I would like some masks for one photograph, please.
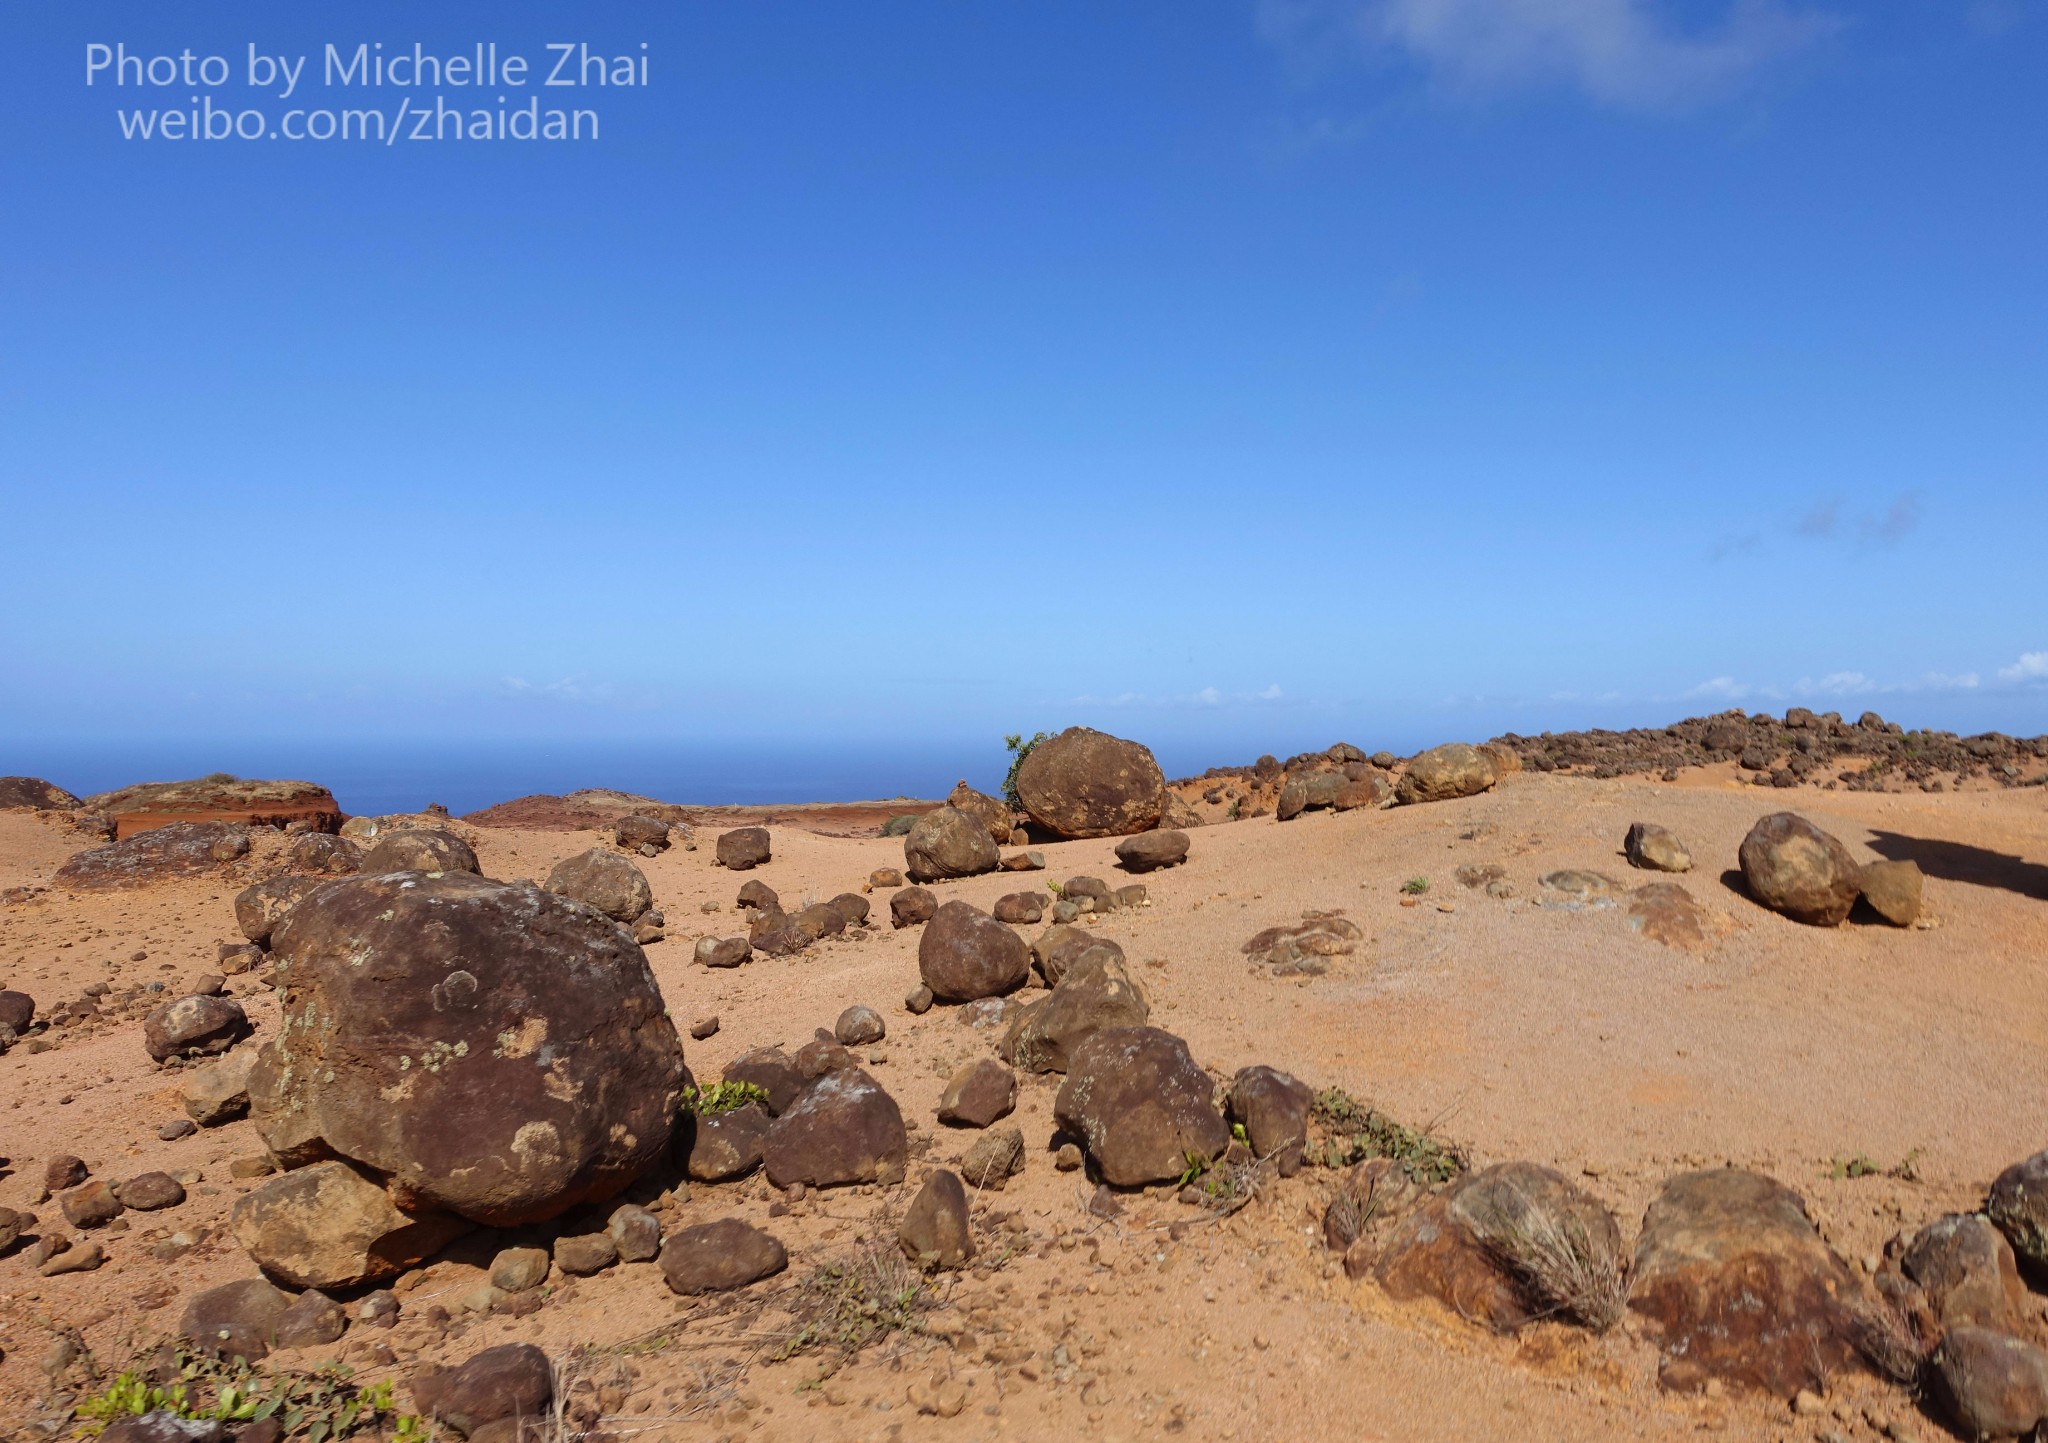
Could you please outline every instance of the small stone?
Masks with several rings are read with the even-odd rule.
[[[232,1160],[229,1169],[231,1177],[238,1179],[251,1179],[269,1176],[277,1171],[277,1164],[269,1155],[251,1155]]]
[[[91,1180],[58,1196],[58,1202],[67,1219],[73,1226],[86,1229],[104,1226],[123,1213],[123,1205],[104,1181]]]
[[[86,1164],[76,1156],[68,1154],[59,1154],[49,1159],[44,1170],[43,1186],[46,1192],[53,1195],[80,1185],[91,1175]]]
[[[660,1221],[653,1213],[642,1207],[629,1204],[618,1207],[612,1214],[606,1227],[620,1260],[630,1263],[653,1261],[658,1256],[662,1241]]]
[[[197,1124],[189,1118],[175,1120],[159,1127],[156,1134],[161,1141],[176,1141],[192,1135],[197,1131]]]
[[[720,1029],[720,1020],[718,1016],[712,1015],[698,1020],[691,1025],[689,1031],[692,1039],[702,1041],[716,1035]]]
[[[736,1289],[783,1270],[787,1265],[786,1251],[776,1239],[736,1218],[728,1218],[684,1229],[664,1243],[659,1262],[669,1288],[683,1296]]]
[[[919,985],[906,995],[904,1002],[905,1009],[914,1015],[922,1015],[930,1011],[935,1001],[934,993],[929,986]]]
[[[1081,1148],[1073,1142],[1062,1143],[1055,1153],[1054,1164],[1056,1170],[1063,1172],[1072,1172],[1080,1169],[1084,1161],[1084,1155]]]
[[[1023,1134],[1019,1128],[1005,1128],[984,1132],[962,1159],[959,1171],[966,1182],[979,1190],[1002,1191],[1009,1178],[1023,1169],[1025,1148]]]
[[[176,1179],[159,1170],[136,1175],[115,1186],[114,1195],[124,1207],[140,1211],[156,1211],[182,1204],[186,1199],[186,1190]]]
[[[872,1009],[865,1006],[856,1005],[846,1009],[837,1020],[834,1030],[834,1036],[838,1042],[850,1047],[864,1045],[879,1041],[885,1036],[886,1028],[882,1017]]]
[[[511,1247],[502,1250],[494,1257],[489,1272],[490,1283],[508,1295],[525,1292],[541,1286],[547,1279],[551,1264],[549,1252],[537,1247]]]
[[[68,1249],[57,1254],[41,1264],[39,1271],[42,1276],[51,1277],[72,1273],[95,1270],[105,1262],[105,1257],[99,1243],[87,1243],[80,1247]]]
[[[553,1262],[563,1273],[573,1276],[591,1276],[619,1262],[619,1252],[611,1237],[603,1233],[560,1237],[554,1242]]]

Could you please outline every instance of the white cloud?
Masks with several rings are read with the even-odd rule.
[[[1686,695],[1690,697],[1717,698],[1732,701],[1739,700],[1748,695],[1751,688],[1728,676],[1720,676],[1708,680],[1692,688]]]
[[[2023,653],[2015,664],[2000,669],[1998,674],[2001,679],[2010,682],[2022,682],[2048,679],[2048,650]]]
[[[1108,696],[1082,695],[1071,698],[1072,705],[1127,708],[1166,709],[1234,705],[1278,701],[1283,694],[1279,684],[1275,683],[1258,692],[1225,692],[1212,684],[1192,693],[1164,695],[1128,691]]]
[[[1681,109],[1723,95],[1763,65],[1799,49],[1836,28],[1832,18],[1776,0],[1732,0],[1714,25],[1681,25],[1669,0],[1262,0],[1258,27],[1267,38],[1296,51],[1344,47],[1405,56],[1453,92],[1472,96],[1558,84],[1579,90],[1598,103],[1639,110]]]

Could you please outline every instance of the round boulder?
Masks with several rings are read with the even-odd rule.
[[[1836,926],[1845,921],[1862,890],[1862,871],[1841,841],[1794,813],[1780,812],[1760,819],[1743,840],[1739,853],[1741,869],[1750,893],[1766,907],[1807,925]]]
[[[921,977],[938,999],[966,1002],[1010,992],[1027,981],[1030,969],[1030,948],[1014,930],[968,903],[956,900],[939,907],[920,936],[918,957]]]
[[[1115,850],[1118,860],[1127,871],[1142,873],[1180,864],[1187,859],[1190,843],[1185,831],[1168,829],[1146,832],[1129,837],[1118,844]]]
[[[1232,1135],[1214,1104],[1214,1085],[1177,1036],[1148,1026],[1096,1031],[1080,1041],[1070,1057],[1068,1075],[1057,1096],[1054,1117],[1061,1128],[1080,1141],[1106,1181],[1116,1187],[1132,1187],[1179,1178],[1192,1159],[1214,1159],[1229,1147]]]
[[[240,1004],[221,996],[193,995],[160,1005],[146,1016],[144,1027],[145,1046],[152,1059],[161,1063],[172,1057],[193,1057],[223,1053],[250,1031],[246,1014]]]
[[[1450,743],[1425,751],[1411,760],[1397,787],[1396,796],[1400,803],[1409,804],[1447,800],[1480,794],[1494,787],[1498,780],[1498,770],[1494,760],[1478,748],[1462,743]]]
[[[916,882],[977,875],[995,870],[999,863],[999,850],[981,819],[971,813],[946,805],[918,817],[904,841],[907,876]]]
[[[284,979],[280,1036],[263,1050],[249,1083],[254,1121],[275,1152],[324,1150],[388,1176],[412,1202],[497,1227],[538,1221],[618,1192],[665,1153],[685,1075],[681,1045],[642,951],[622,930],[591,910],[529,885],[496,883],[464,872],[403,872],[330,882],[289,914],[273,936]]]
[[[620,855],[601,848],[593,848],[555,864],[545,882],[548,891],[591,906],[618,922],[631,923],[652,907],[651,885],[638,867]]]
[[[717,864],[732,870],[748,870],[771,860],[770,834],[765,827],[753,826],[725,832],[718,837],[715,844],[715,857]]]
[[[407,871],[478,874],[480,868],[475,852],[465,841],[449,832],[425,828],[404,828],[392,832],[374,845],[363,857],[359,871],[366,875],[380,875]]]
[[[1016,769],[1015,788],[1020,804],[1034,822],[1064,839],[1133,835],[1158,826],[1165,804],[1164,776],[1150,750],[1142,745],[1084,727],[1073,727],[1034,745]]]

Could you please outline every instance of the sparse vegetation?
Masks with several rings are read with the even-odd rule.
[[[1330,1169],[1346,1167],[1370,1157],[1386,1157],[1396,1162],[1415,1183],[1432,1187],[1455,1179],[1469,1167],[1462,1151],[1433,1137],[1427,1126],[1419,1131],[1404,1125],[1335,1087],[1317,1094],[1311,1109],[1311,1120],[1328,1135],[1320,1151],[1311,1146],[1307,1155]]]
[[[940,1303],[939,1284],[909,1264],[897,1248],[868,1243],[847,1257],[823,1264],[793,1286],[784,1301],[792,1316],[789,1334],[773,1356],[780,1362],[812,1349],[829,1349],[848,1356],[897,1335],[915,1336],[924,1333],[924,1320]]]
[[[1430,890],[1430,882],[1426,877],[1418,876],[1409,879],[1403,883],[1400,889],[1403,894],[1414,896],[1419,896],[1426,893]]]
[[[1017,774],[1024,760],[1039,743],[1050,739],[1050,734],[1039,730],[1028,739],[1019,734],[1007,734],[1004,739],[1004,744],[1012,759],[1002,785],[1002,797],[1013,808],[1021,808],[1021,803],[1015,787]]]
[[[396,1411],[391,1380],[358,1386],[347,1366],[333,1362],[307,1373],[261,1373],[240,1359],[228,1362],[165,1345],[118,1374],[102,1392],[75,1405],[83,1436],[95,1436],[116,1420],[162,1410],[181,1418],[241,1424],[275,1418],[288,1438],[317,1443],[359,1437],[389,1438],[396,1443],[419,1443],[429,1431],[421,1418]]]
[[[682,1094],[682,1105],[685,1110],[700,1115],[710,1115],[733,1111],[753,1103],[767,1104],[770,1096],[765,1089],[755,1084],[734,1080],[723,1080],[705,1087],[686,1087]]]
[[[1472,1220],[1486,1247],[1504,1267],[1522,1279],[1532,1295],[1549,1311],[1566,1316],[1599,1333],[1611,1330],[1625,1316],[1628,1286],[1626,1269],[1620,1252],[1595,1242],[1573,1214],[1542,1206],[1516,1193],[1520,1206],[1505,1205],[1491,1192],[1462,1205],[1472,1211]]]

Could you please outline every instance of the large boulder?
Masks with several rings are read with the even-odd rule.
[[[769,1181],[780,1189],[799,1183],[814,1187],[870,1182],[892,1184],[903,1180],[907,1153],[907,1134],[898,1104],[871,1076],[857,1068],[841,1068],[819,1076],[769,1128],[763,1146],[763,1157]]]
[[[732,870],[748,870],[768,862],[772,856],[770,834],[765,827],[751,826],[736,829],[720,834],[715,842],[715,859],[717,864]]]
[[[946,805],[974,816],[985,826],[992,841],[1000,846],[1008,843],[1012,825],[1012,815],[1009,806],[1001,800],[970,787],[965,780],[960,780],[946,798]]]
[[[258,882],[243,890],[234,900],[235,921],[245,937],[258,947],[267,947],[275,924],[301,900],[322,884],[320,877],[285,875]]]
[[[183,1058],[216,1055],[226,1051],[251,1030],[242,1005],[228,998],[203,994],[187,996],[162,1004],[146,1015],[144,1027],[145,1047],[152,1059],[161,1063],[173,1057]]]
[[[911,881],[920,882],[978,875],[995,870],[999,863],[999,850],[982,819],[969,812],[946,805],[921,815],[913,824],[904,842],[905,870]]]
[[[652,907],[652,888],[640,869],[624,857],[601,848],[593,848],[557,863],[550,871],[545,883],[547,891],[588,904],[618,922],[631,923]]]
[[[1764,906],[1808,925],[1835,926],[1846,920],[1862,889],[1861,869],[1841,842],[1797,814],[1782,812],[1765,816],[1752,827],[1739,848],[1740,865],[1749,891]]]
[[[364,853],[357,843],[345,837],[321,832],[307,832],[295,836],[286,849],[286,866],[294,873],[331,875],[349,875],[360,871]]]
[[[1625,1307],[1627,1265],[1617,1224],[1605,1205],[1552,1169],[1528,1162],[1508,1162],[1468,1175],[1403,1219],[1393,1230],[1377,1262],[1376,1275],[1389,1294],[1398,1298],[1431,1296],[1462,1316],[1510,1332],[1540,1318],[1561,1317],[1603,1331],[1619,1322]]]
[[[1194,1161],[1218,1157],[1230,1145],[1231,1133],[1214,1104],[1214,1083],[1195,1062],[1182,1038],[1149,1026],[1100,1030],[1081,1040],[1069,1059],[1068,1075],[1056,1098],[1055,1119],[1060,1127],[1080,1142],[1106,1182],[1119,1187],[1132,1187],[1179,1178]]]
[[[1901,1270],[1920,1288],[1936,1321],[1944,1328],[1982,1326],[2010,1333],[2023,1332],[2027,1298],[2010,1244],[1983,1214],[1950,1214],[1929,1223],[1909,1243],[1899,1258]]]
[[[591,910],[528,884],[497,884],[464,872],[404,873],[343,879],[326,885],[292,911],[273,934],[284,980],[280,1036],[263,1050],[250,1084],[254,1121],[275,1151],[327,1151],[389,1177],[409,1202],[499,1227],[537,1221],[618,1192],[665,1153],[684,1079],[682,1048],[643,953],[624,931]]]
[[[1293,820],[1307,810],[1321,808],[1334,808],[1348,780],[1342,772],[1316,770],[1292,774],[1282,786],[1275,803],[1275,819],[1283,822]]]
[[[1820,1237],[1798,1195],[1767,1177],[1730,1167],[1678,1175],[1667,1182],[1646,1213],[1636,1249],[1630,1306],[1650,1322],[1664,1353],[1659,1380],[1675,1391],[1695,1391],[1716,1379],[1789,1399],[1812,1384],[1816,1374],[1861,1365],[1857,1342],[1875,1303],[1864,1296],[1855,1277]]]
[[[305,781],[240,779],[222,773],[185,781],[140,784],[90,797],[84,806],[114,821],[117,841],[169,823],[209,822],[248,826],[284,827],[294,825],[332,833],[342,825],[343,816],[329,789]]]
[[[236,1240],[267,1275],[294,1286],[323,1289],[345,1288],[392,1277],[424,1261],[470,1228],[464,1221],[445,1213],[401,1211],[382,1184],[343,1161],[325,1161],[273,1177],[235,1203],[231,1226]]]
[[[1015,788],[1022,807],[1035,823],[1063,838],[1085,838],[1130,835],[1158,826],[1166,803],[1164,777],[1149,748],[1084,727],[1073,727],[1034,745],[1016,769]]]
[[[1000,1047],[1004,1057],[1014,1065],[1031,1072],[1068,1072],[1075,1050],[1087,1038],[1106,1029],[1143,1027],[1149,1016],[1149,1003],[1142,989],[1129,972],[1120,951],[1099,945],[1085,949],[1063,974],[1049,997],[1030,1006],[1014,1020]]]
[[[926,925],[919,941],[918,955],[921,978],[938,999],[965,1002],[1007,993],[1022,985],[1030,975],[1030,949],[1021,936],[1006,925],[968,903],[956,900],[942,905]]]
[[[407,827],[394,830],[377,841],[362,858],[359,871],[367,876],[410,871],[434,873],[480,873],[480,866],[474,850],[460,837],[451,832],[423,827]]]
[[[667,850],[671,844],[671,823],[660,818],[642,815],[631,815],[620,819],[613,825],[613,838],[616,845],[629,851],[640,852],[650,847],[657,853]]]
[[[57,885],[77,890],[107,890],[146,886],[158,881],[217,872],[248,854],[250,843],[245,829],[222,822],[173,822],[70,857],[56,872],[53,879]]]
[[[81,804],[78,797],[47,781],[37,778],[18,776],[0,777],[0,809],[59,810],[78,808]]]
[[[2037,1267],[2048,1268],[2048,1149],[2004,1169],[1995,1180],[1986,1199],[1984,1212],[2005,1236],[2017,1255]]]
[[[1499,775],[1495,760],[1479,749],[1463,743],[1449,743],[1425,751],[1410,761],[1396,788],[1396,799],[1403,804],[1427,803],[1471,796],[1488,791],[1496,785]]]

